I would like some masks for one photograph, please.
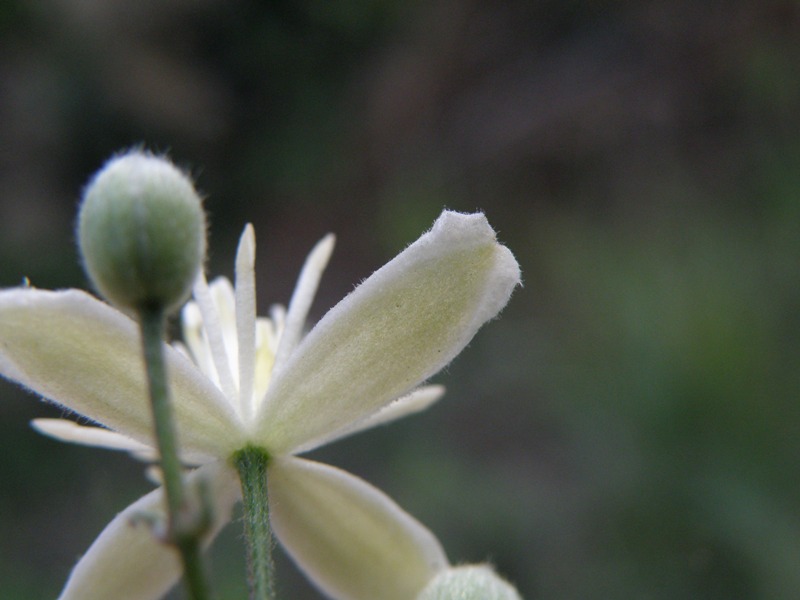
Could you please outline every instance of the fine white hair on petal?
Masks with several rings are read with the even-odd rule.
[[[307,316],[315,295],[322,275],[327,265],[333,250],[336,237],[332,234],[327,234],[314,247],[305,261],[289,304],[285,321],[285,329],[281,337],[276,355],[274,368],[276,375],[280,370],[282,365],[297,345],[301,337]]]
[[[273,453],[290,452],[356,423],[413,389],[449,363],[471,340],[483,323],[499,314],[520,281],[519,266],[510,251],[496,241],[494,232],[482,213],[467,215],[445,211],[430,230],[362,283],[332,309],[309,332],[274,377],[256,416],[255,440]]]
[[[239,400],[244,421],[249,421],[254,411],[253,398],[254,373],[255,367],[256,323],[256,295],[254,262],[255,258],[255,233],[251,224],[247,224],[241,236],[236,258],[235,296],[236,304],[236,322],[238,357]]]

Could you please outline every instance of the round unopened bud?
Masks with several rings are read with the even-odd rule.
[[[178,307],[188,296],[205,256],[206,244],[205,217],[200,199],[190,179],[167,159],[139,151],[132,151],[108,161],[86,186],[78,217],[78,239],[85,269],[98,291],[110,301],[126,309],[160,308],[170,310]]]
[[[489,565],[467,565],[465,566],[453,567],[443,570],[434,577],[418,596],[416,600],[521,600],[521,597],[514,587],[497,575]]]

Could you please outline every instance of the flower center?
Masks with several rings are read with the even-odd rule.
[[[236,321],[236,306],[234,290],[229,280],[220,276],[209,284],[208,289],[214,314],[209,315],[196,300],[188,302],[183,309],[181,316],[183,339],[189,355],[205,375],[211,379],[227,396],[231,396],[224,383],[226,375],[220,372],[226,368],[235,388],[235,396],[229,397],[229,401],[239,410],[240,406],[238,394],[241,388],[239,359],[240,355]],[[279,342],[284,329],[285,311],[281,305],[275,305],[271,312],[271,318],[259,317],[255,323],[255,342],[251,405],[255,411],[264,397],[269,386]],[[209,321],[217,321],[220,340],[215,343],[211,329],[216,326]]]

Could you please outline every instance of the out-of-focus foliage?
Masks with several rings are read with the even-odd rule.
[[[211,215],[210,272],[230,274],[235,240],[245,221],[253,221],[258,235],[260,309],[288,299],[296,272],[308,248],[328,230],[338,233],[338,247],[314,310],[317,316],[424,229],[442,209],[483,210],[522,265],[526,285],[443,376],[449,395],[429,413],[331,446],[319,455],[379,485],[440,535],[453,561],[491,561],[530,598],[747,598],[794,599],[800,584],[800,497],[795,470],[800,456],[800,67],[800,10],[795,2],[773,0],[601,2],[436,0],[429,2],[154,0],[5,0],[0,12],[0,286],[18,285],[26,275],[38,287],[86,286],[74,249],[72,226],[79,189],[111,152],[142,142],[192,169]],[[124,456],[59,444],[36,435],[26,422],[58,413],[8,384],[0,386],[0,596],[10,599],[54,597],[75,560],[111,516],[149,488],[139,464]],[[243,596],[239,533],[233,526],[212,555],[219,597]],[[318,598],[285,561],[279,586],[286,598]]]

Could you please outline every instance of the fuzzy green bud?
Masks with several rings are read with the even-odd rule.
[[[418,596],[416,600],[521,600],[521,597],[514,587],[497,575],[489,565],[466,565],[446,569],[437,574],[429,583]]]
[[[139,151],[133,151],[110,159],[94,176],[85,190],[78,217],[78,239],[85,269],[96,289],[110,301],[124,309],[162,308],[167,311],[178,307],[188,296],[205,256],[206,246],[205,218],[201,201],[189,177],[164,158]]]

